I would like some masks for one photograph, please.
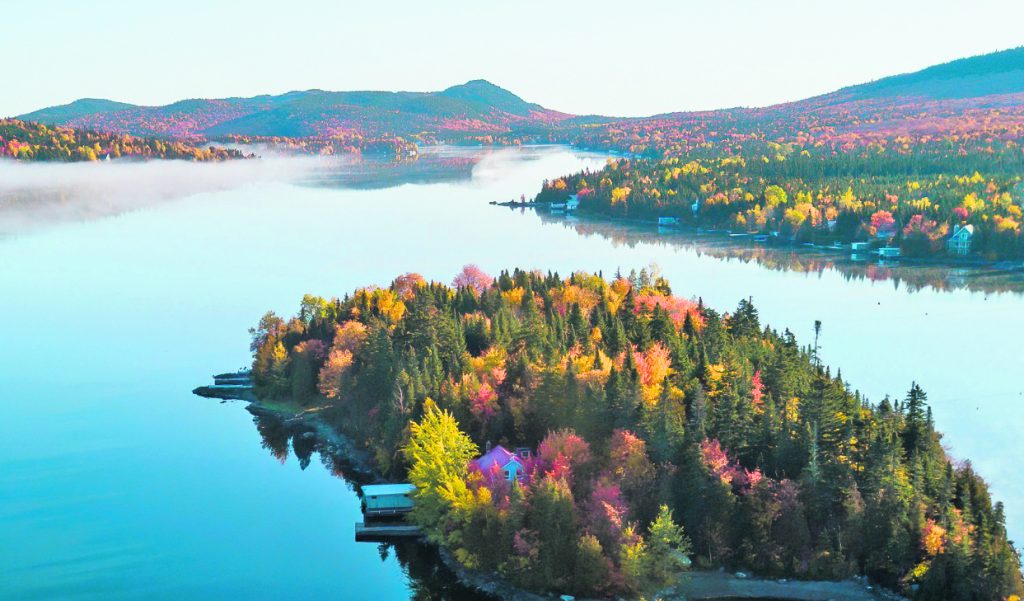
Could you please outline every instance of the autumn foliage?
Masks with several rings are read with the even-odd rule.
[[[500,272],[495,278],[469,267],[456,277],[457,288],[405,275],[387,288],[364,288],[339,300],[305,296],[297,316],[287,320],[268,313],[253,330],[255,391],[263,399],[287,399],[304,403],[371,454],[376,468],[390,479],[410,479],[417,487],[415,522],[466,566],[495,573],[525,588],[552,593],[611,597],[645,595],[672,582],[688,560],[704,568],[727,566],[773,577],[839,579],[861,574],[917,600],[1004,599],[1022,592],[1019,557],[1007,537],[1003,511],[969,463],[950,460],[932,421],[923,389],[914,384],[905,399],[872,402],[855,393],[788,333],[764,327],[750,298],[725,315],[679,295],[652,269],[611,280],[585,273]],[[471,459],[490,444],[518,450],[522,468],[511,482],[499,468],[483,474]]]

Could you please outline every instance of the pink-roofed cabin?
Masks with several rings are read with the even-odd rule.
[[[498,445],[474,461],[474,465],[484,474],[493,476],[500,474],[504,479],[511,481],[522,478],[525,474],[525,467],[521,459],[515,454]]]

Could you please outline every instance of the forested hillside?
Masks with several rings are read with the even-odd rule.
[[[1024,49],[969,59],[795,103],[766,108],[678,114],[592,126],[573,134],[584,146],[627,151],[638,158],[611,162],[605,170],[556,178],[546,183],[537,200],[558,201],[577,193],[582,210],[628,218],[676,217],[686,224],[741,233],[771,234],[801,242],[874,241],[879,245],[899,245],[907,256],[944,255],[948,237],[960,226],[970,226],[975,235],[970,249],[988,259],[1017,259],[1023,257],[1021,175],[1024,170]],[[959,90],[955,96],[942,91],[951,86]],[[986,95],[998,86],[1001,96]]]
[[[66,127],[54,127],[12,119],[0,119],[0,156],[25,161],[94,161],[106,158],[119,158],[123,157],[173,159],[204,161],[217,161],[243,157],[242,152],[212,146],[201,147],[186,141],[149,138],[127,135],[103,133]]]
[[[23,115],[24,119],[112,132],[185,138],[215,138],[228,136],[297,137],[356,135],[365,137],[429,135],[446,137],[505,134],[515,129],[538,130],[569,116],[525,101],[508,91],[483,80],[475,80],[437,92],[393,92],[371,91],[334,92],[319,90],[296,91],[276,96],[258,96],[250,98],[204,99],[185,100],[164,106],[148,107],[88,99]]]
[[[582,595],[637,596],[671,583],[689,561],[706,568],[724,565],[778,577],[841,578],[860,573],[918,600],[1003,600],[1023,592],[1019,556],[1006,537],[1003,509],[970,464],[947,457],[922,390],[908,373],[906,398],[868,401],[817,357],[816,344],[802,347],[791,334],[766,328],[751,301],[743,300],[731,314],[719,314],[696,300],[673,295],[668,282],[646,270],[610,281],[580,272],[569,277],[516,270],[493,278],[469,265],[449,287],[406,273],[386,288],[363,288],[341,298],[304,297],[298,315],[287,320],[268,312],[253,331],[254,375],[259,398],[318,408],[324,418],[373,454],[378,470],[396,480],[408,478],[417,486],[414,520],[467,566],[495,572],[525,588]],[[492,444],[531,450],[520,476],[509,481],[500,470],[480,471],[471,460]]]

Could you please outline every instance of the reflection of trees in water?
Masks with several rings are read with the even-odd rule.
[[[882,264],[873,258],[863,261],[853,261],[848,251],[834,251],[796,247],[768,246],[756,243],[751,238],[733,239],[717,234],[702,235],[690,232],[657,230],[653,224],[627,223],[592,217],[567,217],[538,210],[541,222],[561,224],[583,236],[597,236],[610,240],[614,246],[633,248],[640,244],[646,244],[692,250],[699,256],[707,255],[718,260],[757,264],[761,267],[775,271],[822,274],[827,271],[836,271],[846,280],[892,281],[895,289],[904,286],[910,293],[929,288],[939,291],[965,289],[976,292],[1024,294],[1024,273],[983,265],[964,267],[937,264],[907,263]]]
[[[254,407],[250,405],[248,409],[253,416],[253,420],[261,437],[261,446],[269,450],[274,457],[282,463],[286,462],[290,451],[294,453],[299,463],[300,468],[304,470],[310,465],[313,453],[319,450],[315,432],[300,422],[290,422],[283,419],[277,414]],[[335,468],[335,462],[322,454],[325,465],[336,475],[341,475],[341,468]]]
[[[261,445],[264,449],[268,449],[274,457],[283,464],[289,455],[289,440],[291,436],[283,420],[272,414],[255,410],[250,405],[249,410],[254,416],[254,422],[261,437]]]
[[[485,157],[493,153],[494,149],[441,147],[432,149],[426,149],[414,160],[400,160],[376,156],[369,156],[341,162],[326,162],[322,168],[316,170],[306,179],[307,184],[325,187],[363,189],[382,189],[407,184],[425,184],[463,181],[471,179],[474,167]]]
[[[395,552],[397,560],[408,577],[412,601],[494,601],[495,598],[485,595],[462,586],[457,578],[448,570],[439,557],[435,548],[412,542],[401,542],[384,546]],[[387,558],[382,551],[382,560]]]
[[[400,541],[393,544],[382,544],[377,548],[383,562],[393,553],[407,576],[412,600],[419,601],[495,601],[491,597],[475,592],[461,585],[440,559],[436,549],[411,541]],[[303,470],[310,465],[314,451],[318,453],[323,464],[332,474],[353,484],[365,484],[346,476],[347,460],[320,445],[315,431],[298,420],[285,420],[278,414],[250,405],[248,409],[261,437],[261,446],[269,450],[276,459],[284,464],[290,452],[294,452]]]

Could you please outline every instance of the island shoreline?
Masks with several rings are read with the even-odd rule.
[[[684,572],[680,583],[657,592],[652,598],[668,601],[710,601],[716,599],[769,599],[783,601],[814,601],[818,592],[826,594],[825,598],[840,601],[863,601],[871,599],[886,601],[907,601],[904,597],[880,587],[872,586],[862,577],[838,581],[812,581],[751,577],[739,572],[732,574],[722,570],[697,570]],[[372,467],[369,454],[356,446],[350,438],[323,420],[317,411],[295,413],[270,406],[257,398],[250,388],[225,389],[214,386],[202,386],[192,390],[199,397],[245,402],[251,414],[270,416],[290,425],[304,426],[313,433],[316,450],[342,461],[347,474],[358,476],[356,484],[385,482],[384,478]],[[468,568],[460,563],[449,550],[421,536],[416,542],[435,551],[445,568],[453,574],[463,586],[478,593],[503,601],[548,601],[561,598],[557,594],[545,595],[518,588],[499,576]],[[574,601],[600,601],[576,597]],[[695,590],[702,596],[688,597]],[[855,595],[857,588],[863,595]],[[756,588],[769,588],[763,592]]]

